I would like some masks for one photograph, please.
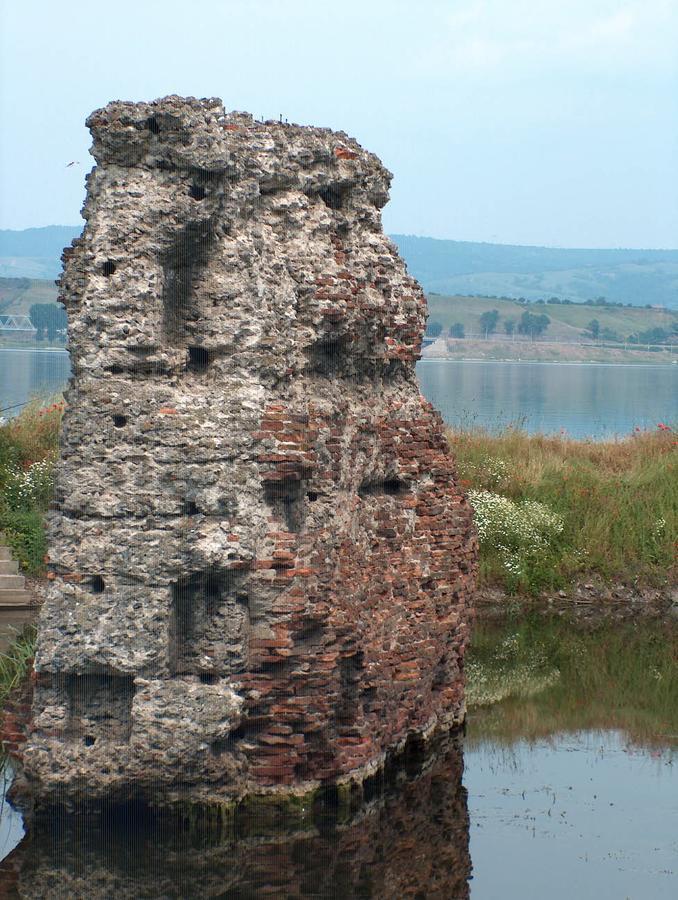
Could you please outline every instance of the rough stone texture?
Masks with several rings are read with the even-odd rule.
[[[86,228],[65,255],[60,293],[69,313],[69,337],[74,376],[68,391],[56,498],[49,525],[51,587],[40,619],[33,730],[24,759],[38,796],[97,796],[126,790],[157,796],[231,797],[283,786],[297,788],[371,771],[410,734],[458,724],[464,717],[462,663],[477,554],[470,509],[458,488],[439,416],[420,395],[414,372],[426,315],[425,297],[381,229],[380,209],[387,201],[390,176],[378,159],[342,133],[225,114],[220,101],[170,97],[149,104],[113,103],[89,117],[96,167],[87,179]]]

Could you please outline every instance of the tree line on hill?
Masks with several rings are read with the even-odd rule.
[[[611,328],[601,327],[599,320],[592,318],[585,328],[586,334],[595,340],[617,343],[624,343],[656,345],[678,340],[678,322],[674,322],[670,330],[659,326],[630,334],[624,338]],[[529,337],[533,340],[543,336],[552,320],[545,314],[536,314],[526,310],[517,321],[515,318],[504,318],[503,329],[507,336],[518,334]],[[479,318],[480,330],[486,339],[496,332],[501,315],[498,310],[494,309],[483,312]],[[426,335],[435,339],[442,334],[443,325],[434,319],[427,324]],[[448,335],[453,338],[462,339],[466,337],[464,323],[456,322],[449,327]]]
[[[504,332],[510,336],[516,333],[535,339],[543,335],[551,322],[550,318],[544,314],[536,314],[526,310],[517,321],[515,318],[505,318],[503,324]],[[496,333],[500,315],[499,310],[493,309],[483,313],[479,318],[481,332],[487,338]],[[431,337],[439,337],[443,330],[442,324],[435,320],[428,323],[426,334]],[[465,328],[462,323],[456,322],[449,328],[449,337],[465,338]]]

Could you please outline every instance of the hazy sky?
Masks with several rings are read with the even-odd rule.
[[[228,108],[345,130],[381,157],[395,175],[384,219],[386,230],[462,240],[586,247],[678,247],[678,0],[330,0],[114,0],[0,0],[0,170],[0,228],[79,223],[85,176],[92,163],[84,117],[111,99],[148,100],[171,93],[222,97]]]

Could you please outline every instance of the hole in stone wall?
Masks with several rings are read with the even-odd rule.
[[[204,684],[208,684],[212,685],[218,683],[220,680],[220,675],[213,673],[200,673],[199,678],[200,682]]]
[[[182,504],[182,515],[194,515],[199,514],[200,511],[196,503],[192,500],[184,500]]]
[[[216,681],[221,673],[242,671],[245,663],[249,620],[248,597],[243,585],[246,571],[212,568],[185,576],[172,586],[172,607],[169,636],[170,665],[176,674],[198,674],[209,679],[203,683],[212,683],[209,678],[214,677]]]
[[[355,721],[358,712],[359,690],[361,678],[361,673],[364,667],[364,651],[358,650],[351,654],[339,659],[340,695],[337,710],[337,718],[340,723],[349,724]]]
[[[189,371],[198,372],[204,372],[208,367],[211,361],[211,355],[209,350],[203,347],[198,346],[188,347],[188,362],[187,367]]]
[[[116,264],[111,260],[106,260],[102,265],[102,271],[105,276],[111,276],[116,270]]]
[[[117,364],[112,364],[105,369],[112,374],[117,375],[124,373],[124,368]]]
[[[314,491],[308,491],[306,496],[309,501],[310,502],[314,502],[318,500],[319,496],[318,492]]]
[[[264,483],[264,495],[266,502],[272,509],[278,518],[284,522],[288,531],[293,532],[299,532],[303,526],[304,518],[302,481],[292,479],[284,479],[280,481],[272,481]]]
[[[163,255],[162,260],[164,274],[163,289],[164,326],[168,335],[175,338],[182,335],[186,324],[199,318],[200,311],[195,289],[196,282],[201,272],[207,264],[216,239],[211,220],[207,219],[189,222],[174,238],[173,242]]]
[[[389,478],[377,478],[365,480],[359,487],[358,492],[361,497],[380,495],[386,495],[395,496],[406,492],[408,488],[407,482],[394,477]]]
[[[66,688],[69,704],[69,730],[74,736],[85,732],[83,740],[86,746],[92,746],[98,738],[116,742],[128,741],[131,731],[131,710],[134,693],[134,682],[131,676],[104,674],[102,675],[69,675],[66,679]]]
[[[348,348],[348,341],[346,337],[341,335],[326,335],[308,348],[306,352],[309,359],[309,371],[328,377],[334,377],[341,374]]]
[[[221,755],[226,752],[229,748],[230,743],[228,739],[219,739],[210,743],[210,751],[212,755],[217,756]]]
[[[146,121],[146,127],[150,132],[154,134],[158,134],[160,130],[159,124],[157,118],[154,116],[149,116]]]
[[[339,209],[343,207],[347,193],[347,189],[336,184],[331,184],[322,188],[318,191],[318,195],[327,206],[332,209]]]
[[[127,417],[123,415],[117,414],[113,416],[113,423],[116,428],[120,428],[124,427],[127,423]]]
[[[189,196],[193,199],[199,201],[205,199],[206,195],[206,191],[203,186],[193,184],[189,190]]]
[[[95,575],[91,577],[90,584],[90,589],[92,593],[102,593],[105,588],[105,584],[104,580],[101,575]]]

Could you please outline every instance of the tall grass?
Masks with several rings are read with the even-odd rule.
[[[562,586],[576,577],[598,576],[608,581],[659,586],[676,577],[676,541],[678,521],[678,434],[664,426],[655,432],[640,432],[627,439],[603,442],[577,441],[563,437],[528,435],[520,429],[508,429],[498,436],[478,430],[449,433],[449,440],[456,457],[461,484],[465,489],[491,491],[515,501],[538,501],[563,518],[563,530],[543,556],[541,569],[537,558],[532,576],[513,582],[496,540],[481,544],[481,580],[527,591]]]
[[[43,571],[46,546],[44,531],[44,517],[52,491],[52,470],[58,449],[58,440],[64,404],[59,398],[45,402],[34,400],[17,416],[0,428],[0,529],[24,571],[37,575]]]
[[[36,630],[34,626],[30,625],[24,627],[23,631],[10,645],[6,653],[0,653],[0,716],[11,693],[25,681],[28,675],[35,650]]]
[[[577,630],[569,623],[558,620],[529,619],[500,626],[476,625],[467,657],[467,701],[470,709],[471,733],[474,738],[491,737],[510,741],[520,738],[535,739],[559,732],[586,729],[621,729],[640,744],[678,743],[678,633],[673,625],[657,623],[604,625],[588,631]]]

